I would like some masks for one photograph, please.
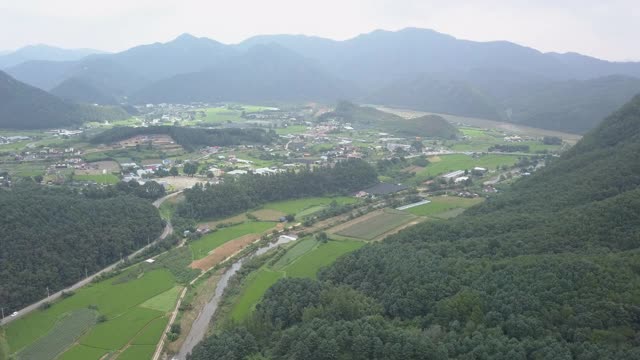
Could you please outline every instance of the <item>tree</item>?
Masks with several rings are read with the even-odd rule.
[[[173,176],[178,176],[179,172],[178,168],[174,166],[169,170],[170,175]]]
[[[422,142],[423,141],[416,140],[411,143],[411,147],[417,152],[422,152],[424,146]]]
[[[199,166],[197,162],[189,162],[184,164],[183,170],[185,174],[192,176],[197,173],[198,169]]]

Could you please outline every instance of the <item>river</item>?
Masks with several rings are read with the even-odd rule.
[[[214,315],[218,307],[225,289],[228,285],[230,279],[234,275],[241,269],[243,263],[249,259],[263,254],[276,247],[296,240],[296,238],[287,236],[280,236],[277,242],[271,243],[266,246],[260,248],[255,252],[247,256],[240,259],[231,265],[225,272],[217,283],[214,295],[211,299],[204,307],[192,325],[186,339],[177,355],[176,354],[171,360],[185,360],[187,356],[193,349],[205,336]]]

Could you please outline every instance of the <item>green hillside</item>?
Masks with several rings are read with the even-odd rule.
[[[282,280],[268,292],[250,321],[208,339],[194,351],[192,360],[207,359],[218,353],[261,356],[271,359],[324,359],[328,353],[336,358],[363,359],[630,359],[640,358],[640,310],[639,306],[640,279],[640,96],[609,117],[570,151],[540,171],[515,183],[512,188],[452,220],[423,223],[346,256],[320,275],[320,282]],[[241,340],[243,347],[237,347],[231,339]]]

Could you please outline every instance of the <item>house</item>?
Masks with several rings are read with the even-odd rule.
[[[402,149],[403,151],[407,151],[407,152],[411,150],[411,146],[410,145],[394,143],[388,143],[386,146],[389,151],[394,152],[399,149]]]
[[[459,176],[461,177],[457,177],[454,181],[456,183],[461,183],[466,181],[470,179],[470,177],[466,176]]]
[[[458,170],[440,176],[446,180],[454,180],[459,177],[464,175],[466,171],[462,170]]]
[[[235,176],[240,175],[244,175],[248,173],[246,170],[232,170],[234,171],[227,172],[227,174]]]

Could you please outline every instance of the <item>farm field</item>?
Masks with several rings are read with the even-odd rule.
[[[353,220],[347,223],[340,225],[339,229],[331,231],[337,235],[368,240],[372,240],[379,236],[400,226],[414,219],[413,215],[405,212],[392,209],[383,209],[385,210],[375,212]]]
[[[206,257],[210,251],[229,241],[248,234],[260,234],[275,226],[272,222],[246,222],[242,224],[224,228],[218,230],[190,243],[189,246],[192,252],[193,259],[197,260]]]
[[[275,129],[276,133],[279,135],[295,134],[299,134],[303,133],[307,131],[307,126],[297,125],[293,125],[285,128],[279,128]]]
[[[72,345],[90,328],[96,323],[98,315],[96,311],[88,309],[78,309],[64,316],[61,320],[57,322],[52,331],[40,338],[18,353],[16,359],[35,360],[44,360],[53,359],[59,354]]]
[[[507,165],[510,166],[514,165],[518,160],[518,156],[514,155],[508,155],[490,154],[474,157],[470,155],[460,154],[452,154],[448,155],[442,155],[430,158],[431,163],[422,171],[416,174],[418,177],[423,178],[433,177],[457,170],[470,170],[475,167],[483,167],[492,170],[499,166]]]
[[[165,312],[169,312],[174,308],[176,300],[178,297],[182,289],[176,286],[167,291],[160,294],[144,302],[139,306],[146,308],[160,311]]]
[[[124,350],[117,358],[117,360],[134,360],[151,359],[155,351],[155,345],[131,345]]]
[[[345,254],[356,250],[366,244],[361,241],[336,241],[332,240],[325,243],[321,243],[312,238],[299,239],[274,265],[265,265],[255,272],[248,276],[243,285],[239,296],[234,302],[230,315],[234,321],[241,321],[247,317],[271,285],[281,278],[288,277],[315,278],[319,270],[333,263],[336,259]]]
[[[419,216],[425,216],[443,219],[449,217],[446,215],[452,215],[452,211],[459,209],[463,210],[467,208],[482,202],[485,198],[465,198],[450,196],[439,196],[430,198],[428,199],[432,202],[404,210],[410,213]]]
[[[175,286],[175,279],[171,272],[165,269],[156,269],[140,275],[131,276],[134,269],[130,269],[122,274],[87,286],[76,291],[74,295],[53,303],[50,308],[42,311],[36,311],[8,325],[5,329],[4,336],[11,355],[33,344],[37,344],[38,339],[48,336],[59,336],[61,331],[58,327],[65,323],[64,319],[79,310],[86,309],[90,306],[100,314],[106,316],[106,321],[96,325],[79,339],[81,344],[87,343],[105,350],[104,353],[121,343],[129,341],[152,319],[164,315],[164,312],[137,307],[137,305],[166,292]],[[76,353],[83,354],[91,351],[76,346],[70,350],[72,356]],[[71,333],[71,327],[65,327],[64,332]],[[65,353],[62,358],[69,358]]]
[[[310,197],[312,198],[307,198],[283,201],[268,203],[262,207],[266,209],[272,209],[287,214],[294,214],[297,216],[305,216],[310,214],[310,212],[305,210],[314,209],[314,212],[322,209],[333,201],[335,201],[339,204],[350,204],[359,201],[355,198],[349,197]]]
[[[118,177],[112,174],[103,174],[91,175],[75,174],[74,179],[78,181],[94,181],[100,184],[115,184],[119,181]]]
[[[57,360],[98,360],[102,358],[108,351],[102,349],[94,348],[79,344],[77,344],[57,358]]]
[[[162,334],[168,322],[168,317],[164,316],[155,319],[146,326],[133,340],[132,344],[137,345],[156,345],[159,341]]]

